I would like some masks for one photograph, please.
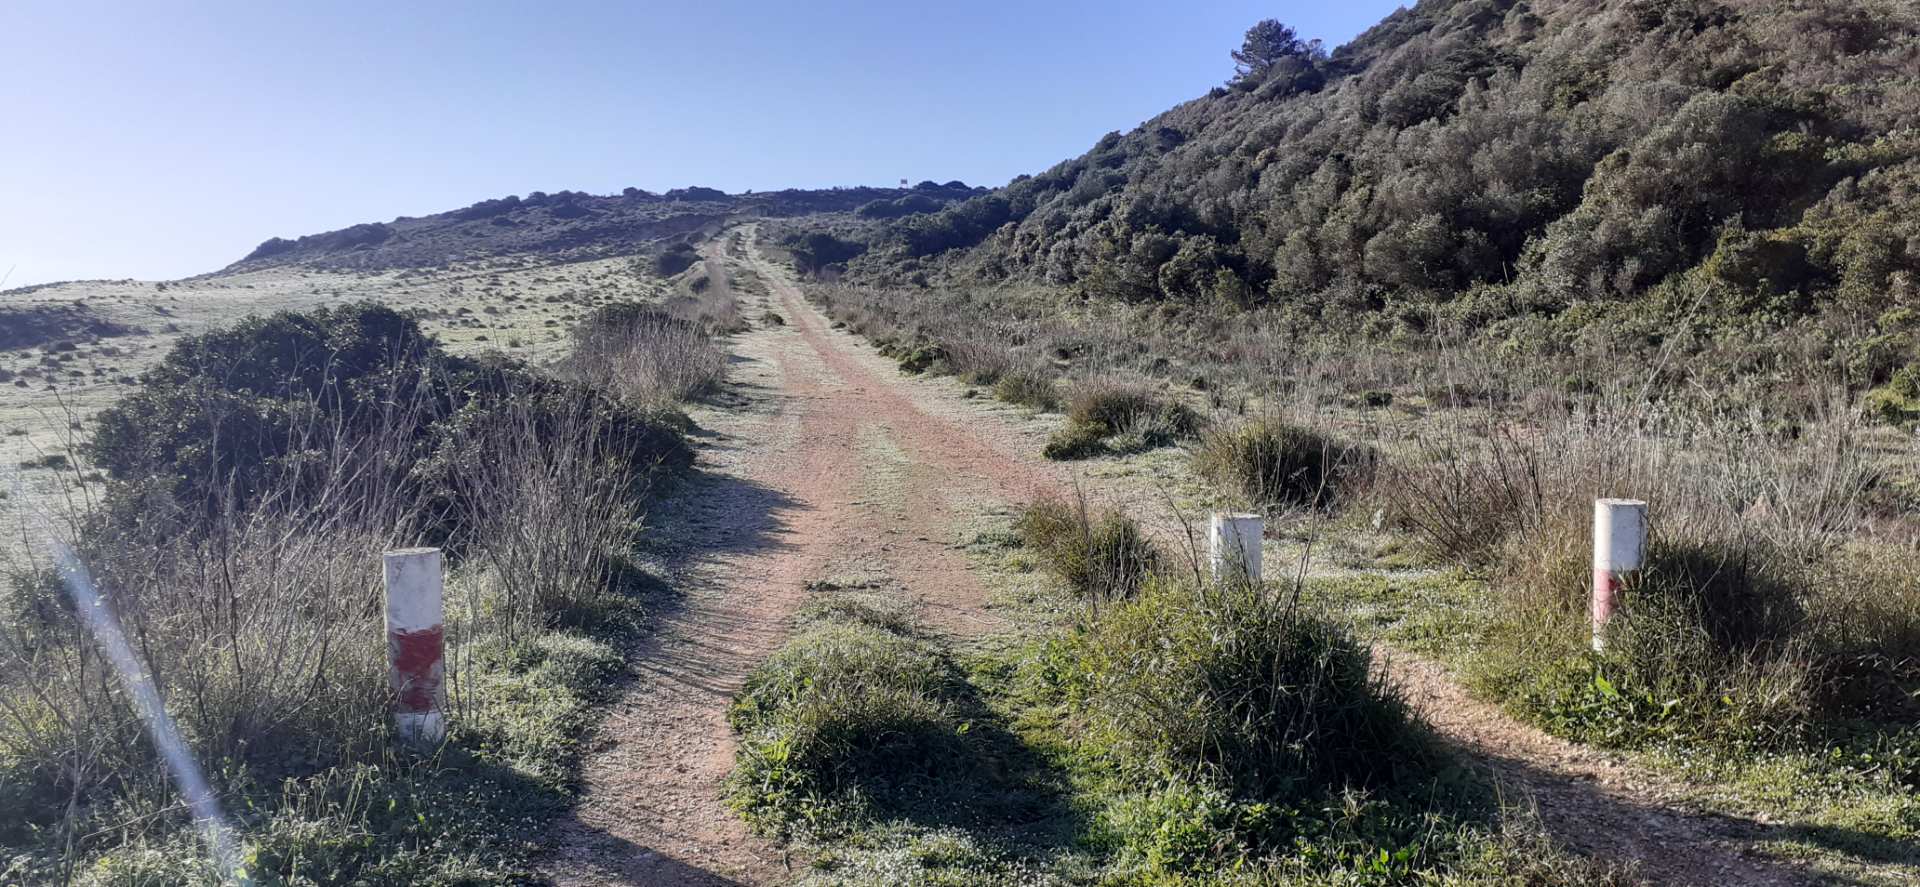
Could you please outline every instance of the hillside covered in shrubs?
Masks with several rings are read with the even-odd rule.
[[[1109,133],[1086,154],[939,211],[878,223],[864,235],[871,247],[848,265],[853,279],[882,284],[1039,284],[1099,300],[1225,310],[1268,309],[1293,328],[1363,333],[1373,338],[1466,332],[1496,344],[1551,350],[1589,333],[1650,347],[1677,333],[1758,339],[1792,325],[1815,331],[1854,384],[1883,385],[1913,358],[1920,284],[1920,16],[1913,5],[1885,0],[1421,0],[1331,53],[1271,23],[1252,30],[1229,82],[1126,133]]]
[[[455,261],[519,253],[559,254],[584,259],[632,253],[667,239],[703,232],[711,235],[727,219],[743,215],[786,217],[822,213],[859,212],[862,216],[892,218],[935,211],[980,191],[955,180],[944,184],[924,181],[909,189],[858,187],[809,190],[796,189],[735,195],[707,187],[681,188],[658,194],[631,187],[616,195],[599,196],[576,191],[540,192],[483,200],[464,208],[422,217],[400,217],[388,223],[368,223],[292,239],[272,237],[226,270],[239,271],[294,264],[365,270],[424,267]]]

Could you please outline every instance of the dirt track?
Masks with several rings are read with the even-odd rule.
[[[782,854],[751,836],[721,801],[722,783],[732,764],[733,743],[725,721],[725,707],[750,670],[783,641],[808,582],[850,573],[888,574],[920,597],[922,618],[934,627],[963,636],[991,627],[982,588],[955,544],[953,519],[967,502],[1021,500],[1058,481],[1051,469],[1023,466],[954,418],[931,415],[912,403],[883,364],[859,353],[786,283],[784,273],[753,253],[748,261],[772,287],[771,307],[787,320],[737,337],[729,408],[703,413],[701,476],[650,519],[682,549],[668,554],[683,597],[664,614],[658,630],[633,655],[641,675],[606,719],[586,775],[586,792],[575,816],[563,825],[551,871],[560,884],[762,884],[790,879]]]
[[[794,289],[785,271],[750,250],[746,263],[772,289],[766,305],[747,304],[756,329],[736,338],[731,402],[697,416],[704,430],[700,477],[651,518],[675,548],[666,554],[682,597],[662,614],[657,631],[632,654],[640,675],[601,726],[579,809],[557,831],[549,870],[559,884],[777,884],[793,880],[800,864],[747,832],[720,797],[734,749],[724,710],[749,671],[784,639],[810,581],[848,574],[886,574],[919,597],[926,623],[960,637],[994,627],[984,589],[955,543],[961,527],[989,503],[1015,503],[1073,483],[1066,468],[1039,460],[1035,434],[930,383],[909,381],[852,337],[836,330]],[[1643,878],[1662,884],[1789,884],[1812,881],[1798,872],[1749,857],[1740,848],[1765,830],[1761,825],[1673,810],[1662,782],[1601,754],[1555,740],[1468,698],[1439,667],[1396,653],[1380,657],[1444,739],[1497,775],[1509,799],[1534,802],[1549,830],[1570,846],[1612,861],[1635,863]],[[1102,491],[1122,500],[1153,501],[1154,490]],[[784,316],[784,326],[756,321],[767,306]]]

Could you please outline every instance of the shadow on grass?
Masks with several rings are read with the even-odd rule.
[[[1816,873],[1791,863],[1759,857],[1751,852],[1753,842],[1788,837],[1789,829],[1767,826],[1749,819],[1683,810],[1617,792],[1584,776],[1553,771],[1526,759],[1442,740],[1442,745],[1455,759],[1475,771],[1507,803],[1533,807],[1546,833],[1557,843],[1573,851],[1606,863],[1632,865],[1639,877],[1658,884],[1724,883],[1757,884],[1852,884],[1869,882]]]

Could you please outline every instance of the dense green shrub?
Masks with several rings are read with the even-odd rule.
[[[1646,568],[1623,591],[1623,608],[1609,627],[1606,653],[1597,656],[1587,650],[1586,606],[1591,578],[1591,553],[1575,547],[1571,529],[1565,539],[1531,550],[1535,560],[1502,603],[1506,608],[1483,658],[1477,660],[1475,680],[1523,714],[1561,734],[1602,745],[1637,746],[1674,739],[1736,747],[1779,744],[1806,736],[1820,704],[1820,663],[1804,629],[1806,617],[1795,594],[1793,565],[1758,542],[1656,540],[1648,552]]]
[[[882,349],[882,353],[896,359],[901,371],[910,374],[918,374],[928,372],[946,359],[946,351],[940,345],[924,340],[916,340],[906,344]]]
[[[697,249],[691,242],[675,242],[659,252],[655,257],[652,264],[652,270],[659,277],[672,277],[686,270],[700,260]]]
[[[1076,314],[1086,301],[1194,312],[1221,306],[1266,307],[1297,325],[1278,336],[1339,334],[1341,343],[1463,336],[1492,347],[1558,354],[1570,343],[1617,361],[1624,354],[1713,357],[1713,371],[1750,372],[1735,352],[1800,355],[1786,328],[1825,342],[1812,350],[1838,370],[1870,318],[1913,303],[1920,290],[1917,201],[1920,163],[1912,138],[1911,84],[1888,85],[1884,71],[1901,69],[1920,26],[1914,8],[1865,0],[1747,6],[1722,2],[1648,3],[1613,0],[1582,5],[1414,3],[1322,58],[1279,23],[1260,22],[1243,45],[1234,85],[1181,104],[1131,130],[1106,134],[1084,153],[938,212],[875,222],[874,249],[849,265],[849,279],[878,285],[928,279],[1000,293],[1022,285],[1069,290]],[[1879,369],[1845,367],[1858,388],[1885,381]],[[1569,335],[1540,335],[1556,315]]]
[[[359,485],[396,501],[443,502],[452,497],[444,468],[459,458],[444,448],[450,429],[487,424],[504,408],[531,410],[547,425],[582,408],[598,414],[599,450],[644,475],[655,467],[684,468],[692,453],[669,419],[620,404],[579,386],[551,380],[503,358],[469,359],[447,354],[409,318],[370,302],[303,313],[284,312],[180,340],[134,392],[103,412],[84,452],[120,485],[103,514],[126,516],[148,524],[166,515],[184,529],[199,526],[225,509],[251,509],[270,494],[276,507],[295,508]],[[172,505],[153,509],[156,494]]]
[[[1092,729],[1121,765],[1228,789],[1235,797],[1296,803],[1349,788],[1387,785],[1422,768],[1427,752],[1405,706],[1372,670],[1368,651],[1337,626],[1259,589],[1224,587],[1203,591],[1176,582],[1159,582],[1100,617],[1078,641],[1079,697]]]
[[[1861,523],[1864,492],[1877,482],[1843,429],[1797,428],[1790,439],[1748,430],[1705,433],[1687,450],[1668,440],[1621,434],[1614,423],[1551,428],[1541,438],[1500,438],[1426,468],[1399,469],[1393,508],[1422,528],[1431,549],[1490,572],[1496,594],[1493,625],[1473,665],[1479,687],[1556,732],[1601,744],[1633,746],[1672,742],[1732,748],[1788,745],[1819,738],[1842,723],[1863,720],[1898,723],[1912,715],[1916,673],[1911,645],[1920,637],[1920,589],[1902,574],[1912,566],[1882,543],[1839,541]],[[1628,582],[1603,655],[1588,650],[1592,498],[1623,493],[1650,502],[1655,522],[1645,568]],[[1446,503],[1421,512],[1419,502]]]
[[[741,737],[736,768],[729,781],[731,803],[758,828],[779,834],[808,821],[824,823],[828,809],[850,819],[898,810],[952,780],[970,777],[973,763],[966,751],[957,697],[964,682],[950,660],[931,642],[866,621],[842,622],[828,618],[796,636],[753,672],[730,710],[729,721]]]
[[[866,251],[866,245],[858,241],[843,239],[830,232],[815,231],[795,235],[782,243],[791,253],[797,271],[806,276],[822,276]]]
[[[1219,487],[1258,507],[1327,507],[1369,482],[1376,458],[1370,448],[1332,438],[1317,431],[1274,417],[1266,417],[1208,430],[1194,454],[1195,469]]]
[[[1920,419],[1920,364],[1903,368],[1894,374],[1887,383],[1868,392],[1865,398],[1865,407],[1869,414],[1882,421],[1894,424],[1906,424]]]

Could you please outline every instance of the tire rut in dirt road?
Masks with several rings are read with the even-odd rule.
[[[1756,887],[1821,883],[1821,879],[1801,869],[1748,854],[1744,848],[1763,836],[1767,827],[1751,821],[1691,812],[1674,806],[1682,791],[1667,780],[1600,751],[1562,740],[1514,720],[1496,707],[1470,697],[1441,665],[1377,647],[1375,659],[1446,745],[1489,771],[1511,800],[1532,804],[1548,832],[1572,849],[1605,861],[1633,863],[1638,876],[1653,884]]]
[[[655,630],[628,655],[636,676],[600,726],[577,808],[558,828],[547,870],[561,884],[695,885],[780,883],[794,876],[780,851],[750,834],[721,798],[735,749],[725,710],[749,673],[786,638],[808,582],[849,567],[876,566],[916,596],[933,628],[965,636],[992,628],[983,587],[953,542],[963,503],[1023,498],[1059,483],[1051,470],[1024,470],[950,418],[930,415],[896,390],[899,382],[842,350],[852,343],[827,335],[827,323],[770,262],[751,249],[746,263],[766,282],[786,324],[758,328],[733,340],[736,408],[702,413],[701,475],[652,513],[650,521],[671,547],[667,570],[681,597],[667,605]],[[897,454],[884,497],[861,493],[871,479],[865,460],[876,444]]]

